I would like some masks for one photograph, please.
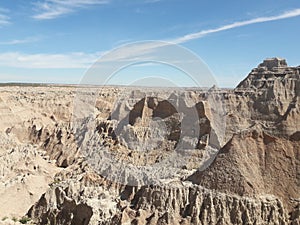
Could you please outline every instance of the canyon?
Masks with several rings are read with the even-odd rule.
[[[250,72],[246,78],[234,89],[204,88],[155,88],[145,87],[48,85],[30,84],[0,84],[0,224],[18,224],[22,223],[47,225],[124,224],[150,225],[224,224],[300,224],[300,67],[289,67],[284,59],[273,58],[265,60]]]

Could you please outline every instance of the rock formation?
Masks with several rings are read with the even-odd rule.
[[[233,90],[212,89],[166,89],[114,87],[35,86],[0,86],[0,190],[2,201],[0,208],[0,224],[16,224],[27,221],[34,224],[72,225],[91,224],[222,224],[300,224],[300,67],[288,67],[285,59],[274,58],[267,59],[256,68]]]

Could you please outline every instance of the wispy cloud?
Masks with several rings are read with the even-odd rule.
[[[45,1],[40,1],[36,3],[34,3],[37,14],[32,17],[39,20],[41,20],[54,19],[61,16],[75,12],[80,9],[95,5],[104,4],[106,4],[110,2],[110,0],[43,0]]]
[[[9,13],[9,10],[5,8],[0,7],[0,13]]]
[[[0,45],[14,45],[23,44],[36,42],[41,40],[41,37],[26,37],[28,38],[20,39],[15,39],[7,41],[0,41]]]
[[[219,32],[232,29],[235,28],[249,25],[254,24],[267,22],[285,19],[300,16],[300,8],[296,8],[298,9],[291,10],[275,16],[264,17],[260,17],[248,20],[235,22],[230,24],[226,25],[213,29],[203,30],[198,32],[185,35],[185,36],[170,40],[171,42],[179,44],[187,42],[192,40],[201,38],[210,34]]]
[[[16,52],[8,52],[6,53],[0,53],[0,66],[20,68],[34,68],[57,69],[62,68],[60,69],[66,68],[70,69],[75,68],[87,68],[103,54],[99,52],[90,54],[81,52],[72,53],[64,54],[27,54]]]
[[[10,23],[10,18],[7,14],[9,13],[9,10],[4,8],[1,8],[0,6],[0,27],[6,25],[10,24],[11,22]]]
[[[103,61],[111,62],[133,60],[132,57],[136,57],[136,60],[152,60],[151,56],[161,48],[167,47],[169,43],[159,42],[147,42],[145,43],[139,43],[135,45],[131,45],[127,48],[123,48],[122,52],[117,52],[117,54],[112,53],[108,56],[102,53],[85,53],[81,52],[77,53],[59,54],[27,54],[16,52],[0,53],[0,66],[23,68],[87,68],[93,64],[99,57],[103,56]],[[295,9],[275,16],[254,18],[254,19],[236,22],[220,27],[213,29],[205,30],[195,33],[190,34],[171,40],[171,42],[178,44],[201,38],[207,35],[235,28],[253,24],[266,22],[285,19],[293,17],[300,16],[300,9]],[[34,37],[21,40],[14,40],[0,43],[10,45],[24,43],[34,41]],[[64,1],[64,4],[71,4],[71,2],[75,3],[81,6],[83,1],[78,1],[70,0],[68,1]],[[85,2],[91,4],[95,4],[96,0],[86,0]],[[50,0],[54,3],[58,2],[58,0]]]
[[[144,3],[154,3],[161,2],[163,0],[145,0]]]

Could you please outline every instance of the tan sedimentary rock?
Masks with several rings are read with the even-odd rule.
[[[11,224],[13,215],[19,218],[26,215],[35,223],[42,224],[219,224],[300,224],[300,165],[299,161],[300,153],[300,67],[288,67],[285,60],[276,58],[266,60],[256,68],[233,90],[219,90],[213,87],[209,90],[191,89],[164,89],[119,87],[26,86],[22,85],[0,87],[0,128],[1,132],[0,161],[0,194],[5,203],[0,205],[0,216],[9,218],[0,224]],[[99,152],[105,153],[99,157]]]

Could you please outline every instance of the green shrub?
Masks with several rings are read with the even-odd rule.
[[[23,224],[27,224],[31,219],[27,217],[23,217],[18,221]]]

